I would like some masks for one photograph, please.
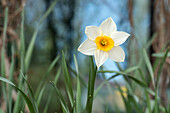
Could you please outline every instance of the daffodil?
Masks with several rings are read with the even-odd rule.
[[[85,34],[87,35],[88,39],[87,39],[79,46],[78,51],[86,55],[94,55],[95,61],[98,68],[109,58],[114,61],[119,62],[123,62],[125,58],[125,54],[123,50],[119,45],[120,45],[125,42],[130,35],[130,34],[127,33],[122,31],[117,31],[117,27],[115,23],[111,17],[103,21],[99,27],[95,26],[87,26],[85,30]]]

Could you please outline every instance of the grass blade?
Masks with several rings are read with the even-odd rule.
[[[139,69],[139,66],[135,66],[130,68],[129,68],[124,71],[127,73],[129,73]]]
[[[57,2],[57,0],[54,0],[51,4],[47,11],[46,12],[41,19],[36,29],[33,34],[31,41],[28,47],[28,49],[26,53],[25,62],[25,68],[27,72],[29,66],[32,54],[34,47],[35,42],[39,28],[42,23],[45,19],[46,17],[47,19],[47,17],[53,9],[55,6]]]
[[[3,33],[3,39],[1,53],[1,72],[2,76],[6,78],[5,65],[5,48],[6,34],[8,22],[8,7],[5,8],[5,13],[4,18],[5,16],[4,20]],[[4,83],[2,83],[2,90],[5,102],[6,102],[6,108],[8,111],[8,105],[7,102],[8,104],[6,89],[6,84]]]
[[[21,69],[24,74],[25,72],[25,64],[24,60],[25,56],[25,43],[24,30],[24,19],[25,21],[24,15],[24,11],[23,9],[21,16],[21,24],[20,37],[20,45],[21,45],[20,49],[21,63]]]
[[[40,83],[35,94],[35,98],[37,99],[38,97],[40,102],[41,98],[39,97],[40,91],[40,89],[42,93],[43,93],[41,89],[43,88],[45,84],[44,84],[49,74],[52,70],[58,61],[60,57],[59,54],[53,61],[50,65],[47,71],[43,77],[43,78]],[[38,105],[39,107],[39,104]]]
[[[14,46],[12,46],[12,59],[10,69],[9,80],[12,81],[13,79],[14,71],[15,65],[15,61],[14,56],[15,58],[14,53]],[[7,112],[12,113],[12,87],[10,84],[8,87],[8,92],[9,106],[9,111]]]
[[[157,57],[161,58],[165,56],[163,55],[166,53],[156,53],[152,54],[153,57]],[[167,57],[170,57],[170,52],[168,52]]]
[[[70,77],[67,66],[65,59],[64,53],[62,50],[62,66],[64,77],[65,86],[67,91],[68,96],[72,107],[73,107],[74,103],[73,91]]]
[[[98,73],[114,73],[121,74],[125,75],[129,73],[139,69],[139,67],[138,66],[134,66],[134,67],[129,68],[123,71],[124,70],[120,71],[115,71],[107,70],[103,71],[102,69],[102,71],[98,71]]]
[[[47,101],[46,105],[45,106],[44,112],[42,113],[47,113],[47,112],[50,102],[52,98],[53,90],[52,90],[49,95]],[[57,84],[57,82],[61,73],[61,68],[59,68],[59,69],[55,76],[54,80],[54,84]]]
[[[132,103],[137,113],[143,113],[141,109],[139,107],[135,99],[134,95],[128,95],[128,99],[129,103]]]
[[[146,98],[147,105],[148,111],[149,113],[153,113],[151,111],[151,104],[148,92],[147,93],[147,89],[144,89],[145,94]],[[140,68],[138,70],[139,74],[141,77],[142,81],[146,84],[147,84],[145,81],[144,75],[143,74]],[[154,94],[155,94],[155,93],[154,92]]]
[[[28,92],[31,99],[31,101],[33,105],[34,109],[36,112],[37,113],[39,113],[37,105],[35,99],[34,95],[32,90],[25,77],[23,73],[22,72],[21,70],[22,77],[23,75],[24,80],[26,83],[28,87]]]
[[[45,88],[45,84],[41,89],[37,98],[37,106],[39,107],[41,100],[42,97],[46,87]]]
[[[74,55],[75,69],[76,67],[77,77],[77,88],[76,101],[76,113],[81,113],[81,88],[79,76],[79,73],[77,60],[75,55]]]
[[[149,71],[152,82],[154,89],[155,87],[154,74],[151,63],[147,55],[147,53],[145,49],[143,49],[143,54],[146,65]]]
[[[124,93],[126,92],[123,92],[119,84],[117,82],[116,84],[118,87],[118,89],[122,98],[123,99],[126,110],[126,113],[132,113],[132,107],[128,100],[127,99],[129,98],[125,97]]]
[[[51,82],[52,86],[56,89],[55,90],[60,102],[64,113],[70,113],[70,112],[66,103],[65,102],[65,101],[62,95],[53,82]]]
[[[147,49],[151,46],[153,42],[156,38],[157,37],[157,33],[154,33],[151,38],[152,39],[148,40],[145,46],[146,50]]]
[[[162,58],[158,72],[157,80],[157,84],[155,92],[156,94],[155,103],[154,112],[157,113],[159,112],[159,104],[158,106],[159,102],[158,104],[158,98],[156,97],[160,94],[158,94],[159,87],[159,83],[160,77],[163,67],[164,64],[168,54],[169,48],[168,48],[164,54],[163,58]]]
[[[103,71],[99,71],[96,73],[114,73],[126,75],[127,73],[120,71],[112,71],[107,70]]]
[[[87,88],[87,84],[86,83],[86,81],[81,77],[81,75],[79,75],[80,83],[85,87]],[[69,66],[69,69],[77,77],[77,72],[71,68],[71,66]],[[79,73],[80,74],[80,73]]]
[[[21,39],[20,43],[21,47],[20,48],[20,63],[21,67],[20,67],[23,73],[25,73],[25,64],[24,60],[25,56],[25,45],[24,30],[24,18],[25,20],[24,15],[24,11],[23,9],[21,16],[21,24],[20,28],[21,26],[20,33],[20,41]],[[16,113],[18,113],[21,109],[22,111],[21,107],[22,109],[25,105],[23,98],[21,97],[22,95],[21,96],[20,91],[17,96],[17,99],[14,105],[14,107],[13,112]],[[23,78],[20,72],[19,79],[19,87],[20,89],[24,89],[23,84]]]
[[[95,98],[101,89],[106,83],[107,82],[109,82],[105,80],[105,81],[101,83],[95,91],[94,94],[94,98]]]
[[[10,85],[12,85],[14,87],[20,92],[28,106],[30,112],[32,113],[36,113],[38,112],[34,111],[34,108],[32,103],[26,94],[19,88],[13,83],[7,79],[2,77],[0,77],[0,81],[7,83]]]
[[[107,103],[106,108],[106,113],[109,113],[109,108]]]
[[[170,48],[168,48],[164,54],[162,59],[160,65],[158,72],[157,81],[157,90],[159,86],[159,81],[160,77],[163,67],[164,64],[168,54],[168,52]]]

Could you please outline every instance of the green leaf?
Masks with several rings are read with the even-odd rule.
[[[13,113],[17,113],[21,110],[23,110],[25,106],[24,99],[22,98],[22,94],[19,92],[18,92],[16,101],[14,105],[13,112]],[[25,90],[25,84],[23,82],[21,78],[22,78],[22,76],[20,73],[19,78],[19,84],[18,88],[23,89],[21,90]]]
[[[129,73],[139,69],[139,66],[133,66],[135,67],[131,67],[125,70],[126,73]]]
[[[129,68],[123,71],[118,71],[104,70],[105,71],[101,70],[103,71],[98,71],[98,73],[114,73],[121,74],[125,75],[129,73],[139,69],[139,67],[138,66],[134,66],[134,67]]]
[[[70,77],[67,66],[65,59],[64,53],[62,50],[62,67],[64,76],[64,80],[67,92],[72,108],[74,104],[74,102],[73,91]]]
[[[24,8],[21,15],[21,24],[20,29],[21,27],[20,32],[20,46],[21,44],[20,49],[20,66],[23,73],[25,73],[25,64],[24,60],[25,56],[25,44],[24,29]],[[14,105],[13,111],[14,113],[18,113],[20,110],[23,110],[23,108],[25,105],[23,98],[21,98],[22,94],[21,96],[20,91],[17,95],[17,99]],[[19,81],[18,85],[19,83],[19,88],[21,88],[23,90],[24,89],[23,85],[24,87],[23,82],[23,78],[20,72],[19,77]]]
[[[79,73],[77,60],[75,55],[74,55],[75,69],[76,67],[77,77],[77,88],[76,101],[76,113],[81,113],[81,86],[79,77]]]
[[[45,106],[44,111],[43,113],[47,113],[48,108],[53,95],[52,96],[53,92],[53,88],[51,92],[50,92]],[[55,76],[54,80],[54,84],[57,84],[57,82],[61,73],[61,68],[59,68],[58,71]]]
[[[134,107],[134,108],[137,112],[138,113],[143,113],[141,109],[139,108],[138,104],[135,99],[135,96],[133,95],[129,95],[128,93],[128,99],[129,103],[132,103]]]
[[[155,93],[149,88],[148,87],[145,83],[132,76],[128,75],[123,75],[124,77],[128,77],[129,78],[135,82],[146,90],[146,91],[155,96]]]
[[[155,94],[152,90],[147,87],[146,83],[139,80],[133,77],[128,74],[129,73],[135,70],[139,70],[139,67],[135,66],[135,67],[130,68],[126,70],[124,71],[126,72],[123,72],[119,71],[121,72],[113,71],[100,71],[97,73],[106,73],[104,72],[108,73],[106,72],[112,73],[116,73],[114,72],[118,73],[114,75],[107,79],[107,81],[108,81],[118,76],[122,75],[126,78],[127,77],[131,79],[137,83],[137,84],[146,89],[146,91],[153,95],[155,95]]]
[[[47,101],[45,105],[45,107],[43,111],[43,113],[47,113],[48,108],[53,95],[52,96],[53,90],[49,92]]]
[[[86,81],[80,76],[80,72],[79,75],[80,82],[83,86],[87,88],[87,86]],[[70,71],[77,77],[77,72],[70,67],[72,66],[69,66]]]
[[[45,88],[45,84],[41,89],[37,98],[36,97],[37,101],[37,106],[39,107],[41,100],[42,97],[44,93],[46,86]]]
[[[42,89],[45,89],[43,87],[45,86],[45,82],[49,74],[52,70],[58,61],[60,57],[59,55],[57,56],[56,57],[50,65],[46,73],[44,74],[43,78],[39,84],[37,90],[35,94],[35,97],[36,99],[39,98],[38,101],[39,101],[38,104],[40,102],[41,98],[41,96],[43,95],[39,96],[40,92],[41,89],[41,93],[43,93]],[[38,105],[39,107],[39,104]]]
[[[4,113],[2,109],[0,107],[0,113]]]
[[[15,65],[15,61],[14,56],[15,58],[14,53],[14,47],[12,44],[12,59],[10,69],[9,80],[12,81],[13,79],[14,71]],[[7,112],[12,113],[12,87],[10,84],[8,87],[8,91],[9,105],[9,110],[8,108],[9,111]]]
[[[122,75],[120,74],[116,74],[112,76],[107,79],[107,81],[108,81],[116,77]],[[126,75],[126,74],[125,73],[125,75]]]
[[[168,54],[168,52],[170,48],[167,48],[167,49],[164,54],[162,59],[160,65],[158,72],[157,81],[157,90],[159,86],[159,81],[160,77],[163,67],[164,64]]]
[[[115,109],[116,113],[121,113],[118,107],[116,106],[118,105],[115,105]]]
[[[21,69],[24,74],[25,72],[25,64],[24,60],[25,56],[25,43],[24,30],[24,19],[25,21],[24,14],[24,8],[21,15],[21,24],[20,28],[21,26],[20,33],[20,46],[21,44],[20,49],[20,57],[21,55],[20,60],[21,58],[20,62],[21,60]]]
[[[164,64],[168,54],[168,52],[170,48],[167,48],[166,52],[165,52],[160,64],[159,70],[158,71],[157,82],[157,86],[155,92],[156,95],[155,102],[154,112],[157,113],[158,113],[160,109],[159,110],[159,105],[157,96],[160,95],[158,93],[159,87],[159,83],[160,77],[163,67]]]
[[[126,75],[127,73],[119,71],[111,71],[107,70],[105,71],[99,71],[96,73],[115,73],[119,74]]]
[[[119,63],[117,61],[116,64],[119,70],[122,71],[123,70]]]
[[[153,95],[155,96],[155,92],[154,92],[150,90],[146,90],[149,88],[144,88],[144,92],[146,97],[147,106],[148,110],[149,113],[153,113],[151,111],[151,104],[149,96],[149,92]],[[146,81],[144,77],[143,73],[139,67],[138,71],[140,76],[141,76],[142,80],[145,84],[148,84],[144,81]],[[152,92],[153,92],[153,93],[152,94]]]
[[[22,95],[24,99],[28,106],[30,112],[32,113],[36,113],[38,112],[34,111],[34,109],[33,105],[27,95],[20,89],[14,84],[10,81],[8,79],[1,77],[0,76],[0,81],[7,83],[10,85],[11,85],[17,89]]]
[[[134,81],[139,85],[145,88],[147,88],[146,84],[139,80],[134,77],[127,75],[128,78],[132,79]],[[122,75],[125,76],[126,76],[126,75]]]
[[[77,75],[79,79],[79,71],[78,66],[77,59],[75,55],[73,55],[74,57],[74,61],[77,74]]]
[[[130,103],[128,102],[131,102],[127,100],[127,96],[126,98],[123,93],[124,93],[120,87],[120,85],[116,83],[116,84],[118,87],[118,89],[124,102],[126,110],[126,113],[132,113],[132,107]]]
[[[152,82],[154,89],[155,87],[154,74],[151,63],[147,55],[147,53],[145,49],[143,49],[143,54],[146,65],[149,71]]]
[[[109,113],[109,108],[107,103],[106,108],[106,113]]]
[[[152,39],[148,40],[145,46],[146,50],[147,49],[151,46],[153,42],[156,38],[157,37],[157,33],[154,33],[151,38]]]
[[[25,77],[23,73],[22,72],[21,70],[21,75],[23,76],[24,80],[26,83],[28,87],[29,97],[30,95],[31,101],[33,104],[34,110],[37,112],[35,113],[39,113],[38,109],[34,95],[32,90]]]
[[[94,98],[95,98],[101,89],[108,81],[105,80],[105,81],[101,83],[95,91],[94,94]]]
[[[40,20],[40,22],[39,22],[37,27],[33,34],[31,41],[28,47],[28,49],[26,53],[25,64],[25,68],[27,72],[29,66],[32,54],[34,47],[35,42],[39,28],[42,23],[45,19],[46,17],[47,19],[47,17],[53,9],[55,6],[58,0],[54,0],[51,4],[47,11],[46,12]]]
[[[152,55],[153,57],[157,57],[161,58],[165,56],[163,55],[166,53],[153,53]],[[168,52],[167,57],[170,57],[170,52]]]
[[[51,81],[52,86],[56,89],[55,90],[60,102],[64,113],[70,113],[70,112],[66,103],[62,95],[58,89],[57,89],[56,85],[52,82]]]
[[[4,20],[3,33],[3,40],[2,41],[4,42],[2,42],[1,57],[1,73],[3,77],[6,77],[5,66],[5,48],[6,44],[5,46],[6,36],[8,21],[8,7],[5,7],[5,13],[4,18],[5,16]],[[8,103],[6,88],[6,84],[4,83],[2,83],[2,90],[5,102]],[[8,104],[6,105],[6,109],[8,109]]]
[[[122,72],[123,71],[98,71],[98,73],[117,73],[106,80],[108,81],[120,75],[128,75],[128,73],[132,72],[139,69],[139,68],[140,67],[137,66],[129,68]]]
[[[155,103],[153,102],[155,101],[150,99],[150,103],[151,111],[153,111]],[[149,110],[150,109],[146,108],[145,113],[150,113]],[[156,112],[151,112],[151,113],[155,113]]]

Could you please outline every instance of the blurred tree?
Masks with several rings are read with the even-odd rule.
[[[48,28],[49,32],[50,33],[52,37],[53,47],[54,47],[51,53],[52,59],[56,56],[56,52],[61,53],[61,50],[65,49],[67,52],[67,58],[70,62],[72,59],[72,53],[74,45],[73,46],[74,34],[75,30],[74,29],[74,24],[73,24],[75,13],[75,8],[76,0],[59,0],[57,4],[55,9],[48,18],[47,21]],[[52,0],[44,0],[46,1],[47,8],[47,10]]]
[[[51,55],[50,54],[51,60],[52,61],[56,56],[57,49],[56,42],[56,38],[58,37],[55,37],[59,34],[57,34],[57,30],[54,28],[54,24],[55,24],[53,21],[53,13],[55,12],[53,12],[48,16],[47,21],[48,31],[50,35],[50,37],[52,41],[52,48],[50,49],[52,49],[50,53]],[[50,0],[45,0],[46,7],[46,11],[48,9],[52,1]]]
[[[151,53],[149,54],[162,52],[164,51],[169,47],[170,47],[170,12],[170,1],[168,0],[152,0],[150,1],[151,21],[150,32],[150,36],[153,36],[154,33],[157,33],[156,38],[153,43],[151,49]],[[160,84],[160,89],[161,99],[163,103],[163,104],[167,104],[167,96],[166,92],[170,77],[170,76],[167,75],[170,75],[170,58],[167,58],[165,63],[163,69],[161,76],[160,83],[156,82],[158,83],[156,84]],[[157,66],[155,72],[155,78],[157,77],[159,66]],[[152,62],[156,61],[154,60],[156,59],[152,59]]]

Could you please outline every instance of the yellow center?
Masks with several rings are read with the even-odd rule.
[[[95,42],[97,46],[98,49],[102,50],[107,52],[107,51],[111,50],[114,46],[114,41],[112,40],[113,39],[107,36],[98,36],[95,40]]]

